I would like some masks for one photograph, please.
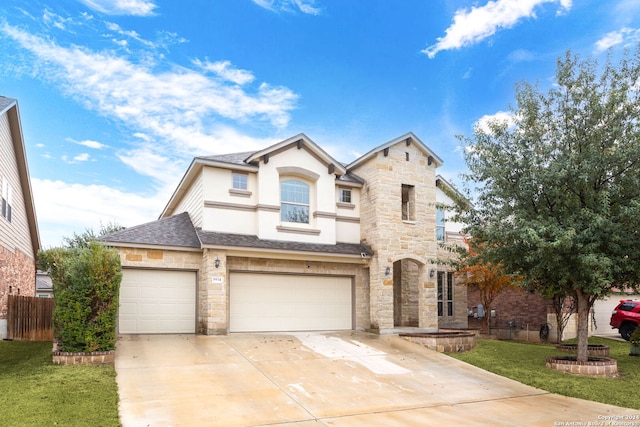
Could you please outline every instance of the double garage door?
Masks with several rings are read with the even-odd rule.
[[[280,275],[274,274],[261,274],[236,272],[230,274],[230,332],[263,332],[286,331],[337,330],[348,330],[353,328],[353,302],[351,278],[345,277]]]
[[[229,328],[230,332],[256,332],[334,330],[348,330],[353,328],[353,302],[351,277],[305,276],[234,272],[229,275]],[[120,293],[119,332],[138,334],[167,333],[195,333],[196,323],[196,283],[197,277],[195,272],[160,270],[124,269]]]

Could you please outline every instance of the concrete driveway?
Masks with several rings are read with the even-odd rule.
[[[554,426],[603,421],[612,416],[639,415],[640,411],[621,408],[554,395],[484,371],[391,335],[378,335],[350,331],[338,333],[253,334],[234,334],[226,336],[173,335],[123,335],[118,342],[115,362],[120,399],[120,417],[124,427],[195,426],[362,426],[491,425]]]

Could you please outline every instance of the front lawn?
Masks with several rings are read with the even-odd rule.
[[[622,407],[640,409],[640,357],[629,357],[629,343],[625,342],[595,337],[589,337],[589,344],[602,344],[610,347],[610,357],[617,360],[619,378],[598,378],[584,377],[567,374],[546,368],[546,357],[567,354],[556,349],[553,344],[539,344],[479,339],[474,349],[465,353],[449,354],[450,356],[486,370],[531,386],[557,394],[600,402]]]
[[[120,426],[117,409],[118,399],[115,369],[111,366],[61,366],[52,364],[52,342],[0,341],[0,407],[2,411],[0,424],[4,426]]]

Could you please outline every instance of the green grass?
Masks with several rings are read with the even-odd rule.
[[[479,339],[474,349],[465,353],[448,354],[452,357],[497,374],[540,389],[559,394],[629,408],[640,409],[640,357],[629,356],[630,343],[595,337],[589,337],[589,344],[602,344],[610,347],[610,357],[617,360],[619,378],[600,378],[577,376],[545,368],[546,357],[567,354],[556,349],[553,344],[536,344],[511,341],[485,340]]]
[[[1,426],[120,426],[117,409],[118,399],[115,369],[111,366],[62,366],[52,364],[52,342],[0,341],[0,408],[2,408],[0,419]]]

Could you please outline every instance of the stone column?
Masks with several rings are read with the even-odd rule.
[[[217,250],[204,249],[203,258],[203,264],[201,271],[199,298],[198,304],[199,310],[198,317],[199,321],[198,332],[207,335],[222,334],[228,333],[228,305],[229,287],[228,280],[226,252]]]
[[[431,330],[435,332],[438,330],[437,299],[436,284],[437,276],[435,273],[433,278],[429,277],[429,271],[432,268],[425,264],[420,266],[420,276],[419,299],[419,311],[420,315],[419,320],[419,327],[422,328]]]
[[[373,258],[370,267],[370,274],[371,328],[379,330],[394,328],[393,307],[393,262],[385,257],[379,255]],[[386,267],[390,267],[390,271],[389,275],[385,275]],[[379,260],[387,260],[382,262]]]

